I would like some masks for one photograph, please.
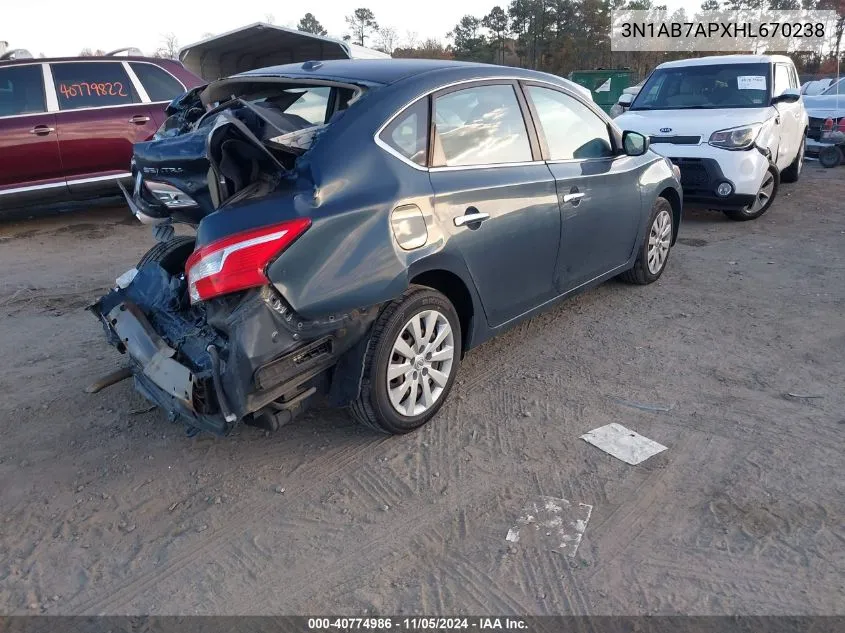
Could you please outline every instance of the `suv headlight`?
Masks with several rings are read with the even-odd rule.
[[[758,123],[739,127],[731,128],[714,132],[710,137],[709,144],[713,146],[731,150],[741,150],[750,148],[754,143],[763,125]]]

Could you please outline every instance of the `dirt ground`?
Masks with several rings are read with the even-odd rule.
[[[356,426],[343,411],[314,411],[272,435],[245,426],[230,438],[190,437],[136,394],[128,381],[91,396],[84,387],[121,365],[121,356],[106,344],[100,326],[83,308],[152,245],[150,233],[119,207],[0,225],[0,613],[95,614],[655,614],[845,614],[845,316],[845,169],[825,170],[810,163],[800,183],[784,186],[771,211],[757,222],[734,223],[713,212],[688,210],[666,274],[652,287],[631,287],[615,281],[568,301],[467,355],[448,403],[431,425],[406,437],[382,437]],[[573,558],[540,539],[510,544],[505,537],[526,506],[546,495],[593,506],[583,539]],[[640,465],[631,467],[577,438],[587,430],[618,421],[669,448]],[[635,402],[672,408],[650,412],[629,405]]]

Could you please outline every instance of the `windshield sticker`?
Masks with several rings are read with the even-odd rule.
[[[766,90],[766,76],[737,76],[738,90]]]

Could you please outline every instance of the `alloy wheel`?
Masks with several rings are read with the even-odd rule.
[[[455,357],[454,335],[448,319],[439,310],[423,310],[412,317],[401,330],[392,348],[386,376],[388,393],[391,404],[400,415],[409,417],[421,415],[429,411],[442,395],[452,373]]]
[[[671,215],[667,210],[663,209],[655,218],[650,230],[648,241],[647,260],[649,272],[653,275],[657,275],[661,270],[667,260],[671,243],[672,223]]]
[[[744,213],[751,215],[759,212],[768,204],[773,194],[775,186],[775,176],[771,171],[767,171],[762,184],[753,203],[743,209]]]

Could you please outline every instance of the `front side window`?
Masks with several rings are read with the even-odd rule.
[[[140,81],[152,102],[170,101],[185,92],[184,86],[171,75],[161,68],[149,63],[134,62],[129,65]]]
[[[464,89],[437,97],[434,106],[434,118],[436,133],[434,154],[436,165],[457,166],[481,165],[532,161],[530,143],[522,113],[512,85],[490,85]]]
[[[632,105],[631,110],[671,110],[694,109],[745,108],[761,107],[769,103],[770,66],[765,63],[744,64],[723,64],[691,65],[656,69],[650,76]]]
[[[71,110],[83,108],[126,105],[141,102],[121,63],[117,62],[70,62],[51,64],[51,68],[60,110]]]
[[[774,82],[773,96],[778,96],[784,93],[790,86],[790,82],[789,71],[786,65],[782,64],[775,65]]]
[[[17,66],[0,69],[0,116],[18,115],[45,112],[46,108],[42,68],[40,64]]]
[[[381,133],[380,139],[396,152],[420,166],[425,166],[427,155],[428,127],[428,98],[423,98],[407,108],[394,119]]]
[[[568,95],[555,90],[536,86],[528,86],[528,92],[534,104],[548,147],[550,160],[599,158],[613,156],[607,124],[587,107]]]

